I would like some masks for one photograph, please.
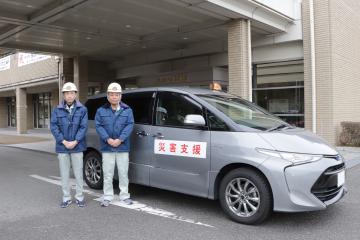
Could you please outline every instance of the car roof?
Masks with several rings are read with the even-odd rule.
[[[188,93],[196,95],[224,95],[231,96],[227,93],[222,91],[218,91],[207,89],[195,87],[189,87],[185,86],[183,87],[149,87],[132,89],[128,89],[123,91],[124,94],[129,93],[141,92],[154,91],[168,91],[182,93]],[[106,97],[106,93],[102,93],[95,95],[88,98],[89,99],[95,99],[99,98]]]

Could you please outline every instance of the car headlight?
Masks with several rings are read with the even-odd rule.
[[[297,153],[285,152],[272,150],[264,149],[257,149],[258,152],[266,155],[274,157],[278,157],[293,163],[293,165],[297,165],[306,163],[313,162],[320,160],[323,156],[321,155],[305,154]]]

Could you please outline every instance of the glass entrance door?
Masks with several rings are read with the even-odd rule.
[[[34,128],[49,128],[51,113],[51,93],[43,93],[39,94],[35,94],[33,99],[34,103]]]
[[[14,97],[10,97],[8,98],[7,99],[7,103],[8,121],[8,126],[11,127],[16,127],[16,98]]]

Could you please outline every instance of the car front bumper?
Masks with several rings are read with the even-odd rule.
[[[334,203],[340,200],[347,192],[345,184],[345,165],[343,161],[337,159],[333,156],[327,156],[318,161],[299,165],[292,165],[287,161],[273,157],[266,160],[260,167],[267,177],[271,186],[273,192],[274,206],[274,211],[295,212],[321,210]]]

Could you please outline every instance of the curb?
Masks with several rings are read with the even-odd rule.
[[[26,150],[35,152],[48,154],[50,155],[57,156],[57,154],[55,153],[44,151],[35,149],[25,148],[17,146],[13,146],[9,145],[0,144],[0,146],[13,148],[16,149]]]
[[[352,153],[360,153],[360,148],[358,147],[336,147],[336,150],[341,151]]]

